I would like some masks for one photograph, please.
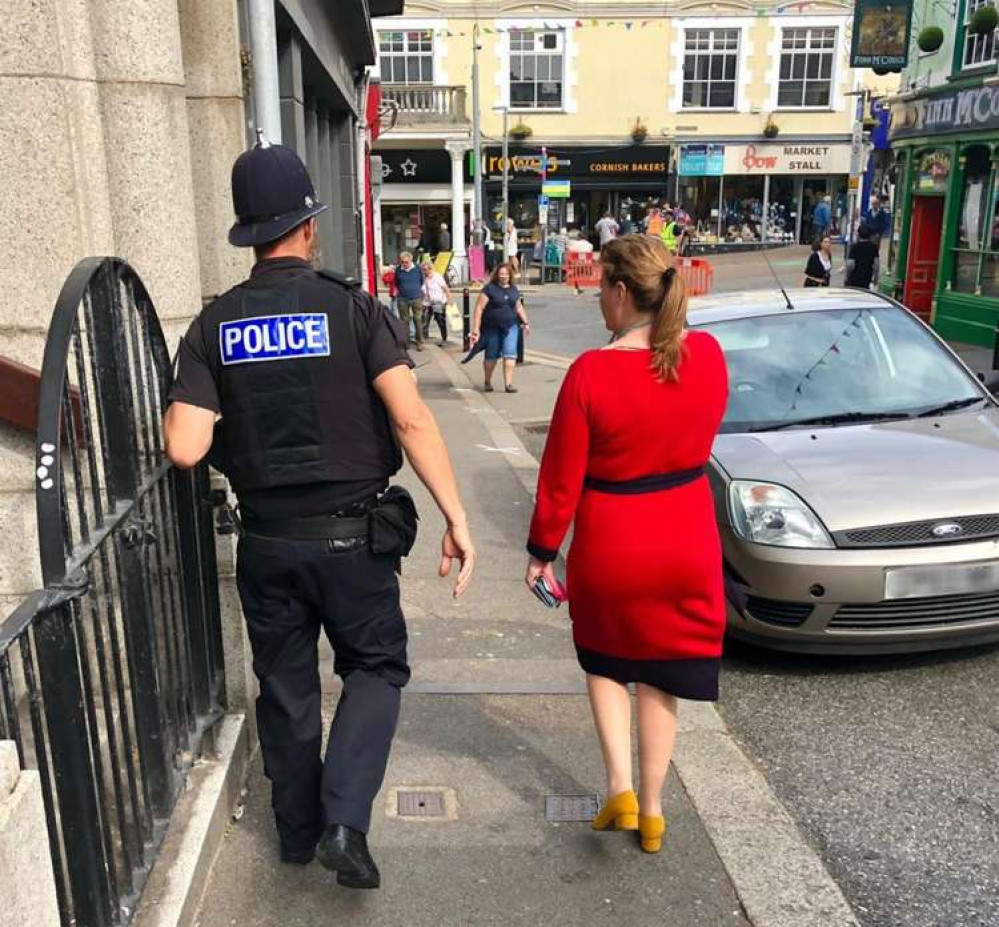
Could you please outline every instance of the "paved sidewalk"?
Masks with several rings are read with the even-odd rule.
[[[586,823],[550,823],[545,816],[546,797],[594,794],[602,790],[604,774],[564,610],[543,610],[523,587],[525,533],[536,466],[508,424],[546,420],[563,371],[531,363],[517,373],[524,390],[517,395],[495,394],[491,404],[470,386],[481,365],[458,368],[454,354],[431,349],[417,356],[421,388],[443,427],[458,473],[481,560],[472,589],[460,603],[450,598],[450,586],[435,576],[442,525],[427,495],[407,470],[402,476],[423,512],[419,542],[404,567],[403,594],[410,631],[413,680],[404,697],[402,718],[388,774],[374,817],[370,843],[383,872],[383,889],[368,894],[345,891],[317,863],[303,869],[279,863],[266,783],[256,757],[247,787],[245,813],[234,822],[214,870],[198,921],[201,925],[302,925],[349,923],[361,925],[566,925],[597,924],[784,927],[856,924],[841,896],[729,736],[712,708],[684,705],[677,757],[664,794],[670,832],[660,856],[642,855],[632,834],[594,834]],[[440,821],[398,817],[396,788],[444,788],[448,813]],[[323,662],[326,720],[332,715],[337,688],[327,654]]]

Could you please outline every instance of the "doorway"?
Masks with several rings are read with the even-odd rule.
[[[914,197],[913,203],[903,303],[914,313],[926,321],[930,319],[933,297],[936,290],[944,212],[944,198],[935,196]]]

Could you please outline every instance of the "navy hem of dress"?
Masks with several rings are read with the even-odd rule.
[[[541,547],[529,541],[527,545],[527,550],[531,556],[540,561],[547,563],[554,562],[558,556],[558,550],[556,550]]]
[[[587,674],[609,678],[620,683],[641,683],[652,686],[680,698],[702,701],[717,701],[719,694],[719,678],[721,658],[635,659],[608,655],[584,648],[577,645],[576,650],[580,665]]]

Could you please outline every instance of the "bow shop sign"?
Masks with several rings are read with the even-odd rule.
[[[901,138],[927,134],[954,132],[970,129],[991,129],[999,127],[999,86],[986,85],[905,102],[892,105],[891,138]]]
[[[725,175],[765,175],[845,174],[850,172],[850,144],[751,144],[743,146],[725,146]]]

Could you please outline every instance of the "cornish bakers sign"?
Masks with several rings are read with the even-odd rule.
[[[751,144],[743,146],[725,146],[725,175],[808,174],[844,174],[849,172],[850,148],[849,144]]]
[[[999,128],[999,86],[986,85],[896,104],[892,108],[891,138],[901,138],[919,135]]]

